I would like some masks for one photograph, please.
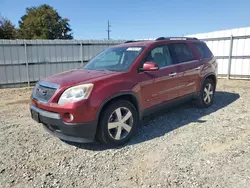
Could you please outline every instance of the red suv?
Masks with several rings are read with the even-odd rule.
[[[74,142],[89,142],[98,140],[106,144],[119,145],[128,141],[135,132],[142,117],[161,109],[177,103],[192,100],[196,100],[200,107],[207,107],[211,105],[213,101],[217,79],[217,61],[205,43],[195,38],[169,38],[161,37],[157,39],[149,41],[128,41],[123,44],[118,45],[105,50],[92,59],[86,66],[76,69],[54,75],[39,81],[36,85],[32,94],[32,100],[30,105],[31,115],[34,120],[43,124],[46,130],[63,140]]]

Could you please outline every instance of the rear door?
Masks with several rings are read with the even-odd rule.
[[[171,52],[173,56],[180,79],[179,86],[179,97],[181,97],[189,94],[194,93],[197,91],[199,82],[200,63],[199,62],[193,53],[192,50],[188,44],[188,43],[183,42],[180,42],[176,43],[172,43],[168,45]]]

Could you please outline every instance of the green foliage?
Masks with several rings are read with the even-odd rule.
[[[62,18],[57,11],[50,6],[45,4],[38,7],[34,7],[26,8],[26,13],[25,15],[21,17],[21,21],[19,21],[19,34],[20,38],[27,39],[73,39],[72,35],[71,31],[72,31],[69,24],[69,19],[65,18]]]
[[[2,17],[0,17],[0,39],[16,39],[17,35],[17,30],[16,30],[14,25],[11,22],[11,21]]]

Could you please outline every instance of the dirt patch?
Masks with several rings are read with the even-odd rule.
[[[24,100],[19,100],[7,102],[2,104],[2,106],[7,105],[13,105],[24,104],[28,104],[30,101],[30,99],[22,99]]]
[[[107,148],[98,144],[87,144],[69,145],[50,135],[43,130],[42,126],[36,123],[30,118],[29,103],[32,88],[12,89],[0,89],[0,173],[0,187],[100,187],[219,187],[248,188],[250,184],[250,99],[250,81],[224,80],[219,79],[214,105],[207,109],[200,109],[191,104],[186,104],[152,116],[141,122],[141,126],[136,135],[127,145],[114,149]]]

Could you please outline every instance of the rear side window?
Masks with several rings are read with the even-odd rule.
[[[187,44],[183,43],[173,43],[168,45],[171,52],[171,54],[173,54],[175,61],[175,63],[181,63],[190,61],[195,60],[195,59],[194,55],[193,55],[191,50]]]
[[[213,55],[212,53],[205,43],[194,43],[194,45],[198,52],[201,58],[201,59],[208,58],[212,57]]]

